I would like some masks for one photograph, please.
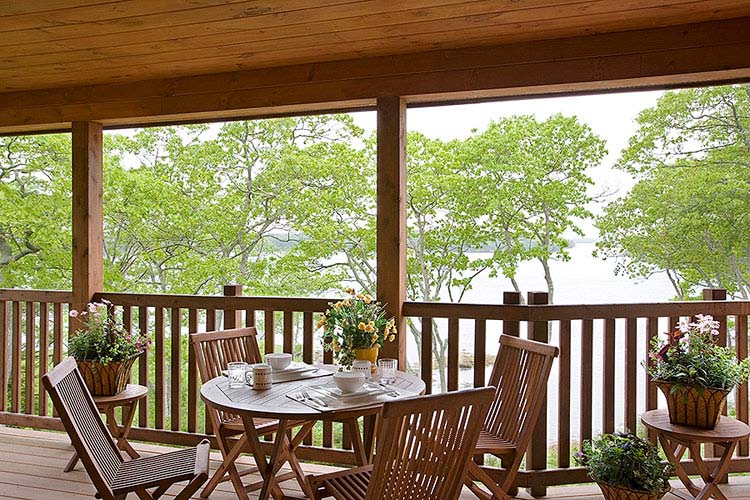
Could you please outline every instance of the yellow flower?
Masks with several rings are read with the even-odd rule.
[[[334,309],[339,310],[342,306],[342,302],[340,301],[333,305]]]
[[[365,296],[361,293],[357,293],[359,294],[356,294],[356,298],[359,299],[363,299],[364,297]]]
[[[364,295],[364,300],[366,304],[370,304],[371,303],[373,299],[372,298],[369,294],[365,294],[367,295]]]
[[[373,334],[371,338],[371,342],[376,342],[378,340],[378,336],[377,334]]]
[[[358,329],[361,330],[365,330],[366,328],[366,327],[365,323],[361,322],[358,325]]]
[[[391,342],[393,342],[395,339],[395,335],[391,334],[388,340]]]
[[[339,352],[341,348],[338,342],[339,341],[334,340],[332,344],[332,347],[334,351]]]
[[[352,288],[350,287],[346,289],[346,293],[352,294],[353,295],[355,294],[355,290]]]
[[[342,305],[348,307],[351,305],[351,301],[348,299],[344,299],[346,300],[342,301]]]
[[[373,326],[369,324],[368,324],[364,326],[364,331],[369,333],[373,331]]]
[[[329,316],[330,314],[330,309],[327,309],[325,312],[325,316]]]

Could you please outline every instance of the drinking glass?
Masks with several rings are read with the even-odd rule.
[[[396,379],[396,372],[398,368],[398,359],[384,358],[377,361],[378,369],[381,383],[388,384],[395,383]]]
[[[245,375],[248,368],[247,363],[243,362],[230,362],[227,367],[228,371],[229,384],[229,388],[231,389],[243,387],[245,383]]]

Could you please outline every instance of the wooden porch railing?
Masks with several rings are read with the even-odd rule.
[[[680,318],[702,313],[714,315],[722,324],[720,341],[735,346],[739,357],[747,357],[749,301],[726,301],[720,291],[707,290],[704,301],[605,305],[547,305],[545,293],[530,293],[524,306],[516,293],[505,293],[503,305],[489,305],[407,302],[403,308],[420,351],[409,368],[422,375],[430,390],[440,390],[434,382],[442,370],[447,390],[484,385],[497,348],[493,342],[501,332],[555,344],[562,350],[548,387],[549,405],[534,435],[519,486],[532,488],[532,494],[543,495],[546,486],[588,481],[582,469],[571,466],[571,456],[581,439],[622,428],[639,429],[638,414],[659,404],[659,396],[641,366],[651,338],[671,328]],[[265,352],[284,350],[307,362],[330,360],[330,352],[324,355],[314,323],[330,301],[325,299],[243,297],[237,287],[225,287],[225,296],[146,295],[119,293],[99,293],[95,300],[108,299],[124,323],[152,334],[155,346],[134,368],[134,380],[151,388],[147,401],[141,405],[132,438],[176,444],[191,444],[211,433],[198,392],[199,380],[192,354],[188,349],[187,333],[243,325],[257,325]],[[64,341],[69,330],[70,292],[0,290],[0,424],[59,429],[61,424],[50,416],[51,406],[39,383],[39,378],[66,354]],[[351,463],[350,438],[334,425],[321,426],[300,453],[303,459]],[[735,390],[733,411],[740,420],[749,421],[747,384]],[[750,473],[749,443],[741,443],[731,469]],[[438,363],[433,351],[436,330],[448,342],[443,363]]]

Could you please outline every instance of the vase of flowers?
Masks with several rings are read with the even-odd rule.
[[[631,433],[604,434],[595,440],[584,442],[582,448],[574,457],[577,462],[588,469],[590,477],[599,485],[605,500],[659,500],[670,490],[669,479],[674,469],[671,464],[662,462],[658,450],[652,443]]]
[[[323,345],[325,350],[332,351],[337,362],[341,367],[349,368],[355,359],[365,359],[371,361],[374,370],[378,355],[379,349],[386,341],[393,341],[397,332],[394,318],[386,318],[386,313],[382,304],[366,293],[358,293],[350,287],[347,291],[349,297],[334,303],[332,301],[317,325],[318,328],[323,330]]]
[[[667,339],[652,338],[648,364],[646,369],[656,385],[662,390],[667,400],[670,423],[710,429],[714,428],[726,403],[727,396],[735,386],[747,380],[750,375],[750,359],[738,360],[735,352],[730,348],[717,345],[719,322],[709,315],[697,315],[694,322],[682,321],[678,324],[676,330],[668,335]]]
[[[79,311],[72,309],[69,313],[81,326],[68,341],[68,352],[76,360],[80,373],[93,396],[112,396],[124,390],[130,378],[132,365],[137,358],[150,347],[150,340],[136,329],[131,332],[125,329],[121,322],[114,319],[109,313],[110,301],[104,300],[100,302],[93,302],[88,304],[85,310]]]

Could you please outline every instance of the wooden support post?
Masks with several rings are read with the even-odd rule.
[[[72,122],[72,267],[72,308],[82,310],[92,299],[94,294],[103,291],[103,184],[102,124],[93,122]]]
[[[232,329],[242,327],[242,311],[238,310],[224,309],[224,329]],[[234,284],[236,285],[224,285],[223,290],[223,296],[241,296],[243,291],[243,285]]]
[[[725,289],[711,288],[704,288],[702,291],[703,300],[710,301],[727,301],[727,292]],[[715,320],[720,322],[719,334],[717,340],[717,344],[721,346],[728,346],[727,329],[727,317],[723,316],[713,315]],[[704,448],[704,458],[720,457],[724,449],[717,445],[706,445]],[[725,476],[718,481],[719,483],[726,484],[729,479]],[[723,415],[727,415],[727,407],[725,406],[722,412]]]
[[[398,330],[395,342],[386,342],[382,349],[382,357],[398,358],[400,367],[406,367],[406,323],[402,311],[406,296],[406,110],[405,101],[400,97],[382,97],[377,99],[377,298],[386,305],[387,314],[395,317]]]
[[[542,470],[547,468],[547,398],[545,397],[539,417],[534,430],[531,443],[527,451],[526,464],[526,470]],[[549,343],[549,325],[547,321],[530,321],[528,327],[528,338],[538,342]],[[529,306],[549,304],[549,294],[546,292],[528,292],[527,297],[527,302]],[[533,486],[529,489],[529,493],[534,497],[546,496],[547,488],[544,486]]]

